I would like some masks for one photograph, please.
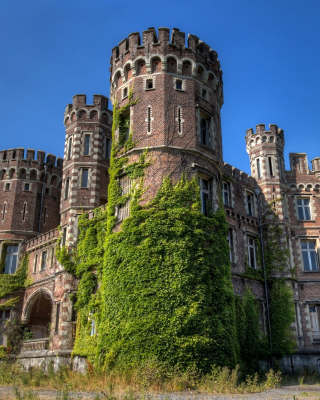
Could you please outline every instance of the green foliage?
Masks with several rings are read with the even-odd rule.
[[[28,265],[29,255],[25,254],[20,265],[14,274],[0,274],[0,299],[5,297],[10,294],[20,289],[28,286],[31,284],[31,280],[27,278],[28,269]],[[14,299],[10,299],[9,301],[13,302]]]
[[[295,310],[292,295],[292,291],[289,284],[281,280],[279,280],[274,283],[271,291],[270,314],[271,318],[270,317],[271,326],[273,349],[273,356],[280,357],[293,353],[296,347],[296,342],[293,333],[291,329],[291,325],[295,317]]]

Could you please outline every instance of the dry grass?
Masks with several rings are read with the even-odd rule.
[[[120,399],[135,400],[145,398],[151,399],[154,393],[163,393],[192,390],[197,392],[216,393],[249,393],[256,392],[280,386],[281,378],[281,372],[275,373],[271,370],[263,379],[259,379],[257,374],[253,376],[248,376],[244,381],[240,381],[239,367],[233,370],[226,368],[214,368],[210,374],[201,376],[195,369],[183,373],[177,369],[170,369],[160,365],[155,362],[151,362],[143,367],[129,370],[113,370],[102,373],[96,372],[90,363],[86,374],[81,374],[73,371],[66,367],[62,368],[55,374],[51,366],[46,372],[43,368],[32,369],[24,371],[18,363],[9,363],[1,362],[0,367],[0,385],[12,385],[18,388],[25,388],[25,391],[17,392],[16,396],[17,400],[32,400],[29,390],[34,388],[45,389],[56,389],[60,395],[59,400],[68,400],[68,392],[94,392],[99,393],[98,397],[111,400]]]

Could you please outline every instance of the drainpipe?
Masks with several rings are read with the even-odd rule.
[[[268,296],[267,283],[265,266],[264,253],[264,246],[262,228],[261,217],[260,202],[261,190],[257,188],[255,190],[255,194],[257,198],[258,208],[258,216],[259,220],[260,236],[261,248],[262,264],[264,276],[264,280],[265,292],[266,299],[267,317],[269,335],[270,349],[271,354],[270,357],[271,364],[271,368],[273,368],[272,344],[271,326],[270,319],[269,305]]]
[[[44,168],[45,174],[43,179],[42,186],[41,200],[40,209],[39,224],[38,231],[38,235],[40,235],[41,223],[42,212],[43,204],[44,191],[45,185],[45,181],[47,174],[47,168],[48,168],[46,164],[45,163]]]

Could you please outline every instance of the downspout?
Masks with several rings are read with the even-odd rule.
[[[255,194],[257,198],[258,206],[258,212],[259,222],[260,234],[261,250],[262,262],[264,277],[265,294],[266,298],[267,317],[269,334],[270,350],[271,353],[270,358],[271,364],[271,368],[273,368],[272,342],[271,327],[270,319],[269,304],[268,296],[267,283],[265,266],[264,253],[264,246],[262,230],[261,216],[260,203],[261,190],[259,189],[255,189]]]
[[[47,174],[47,168],[48,168],[46,164],[45,163],[44,168],[45,174],[42,183],[42,189],[41,198],[40,211],[39,220],[38,235],[40,235],[41,223],[42,211],[43,205],[44,189],[45,185],[45,181]]]

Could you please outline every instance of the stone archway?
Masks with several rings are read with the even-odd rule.
[[[26,304],[23,311],[22,317],[22,321],[27,328],[33,333],[33,339],[39,339],[46,338],[50,335],[49,328],[52,319],[53,299],[50,291],[46,289],[39,289],[31,295]]]

